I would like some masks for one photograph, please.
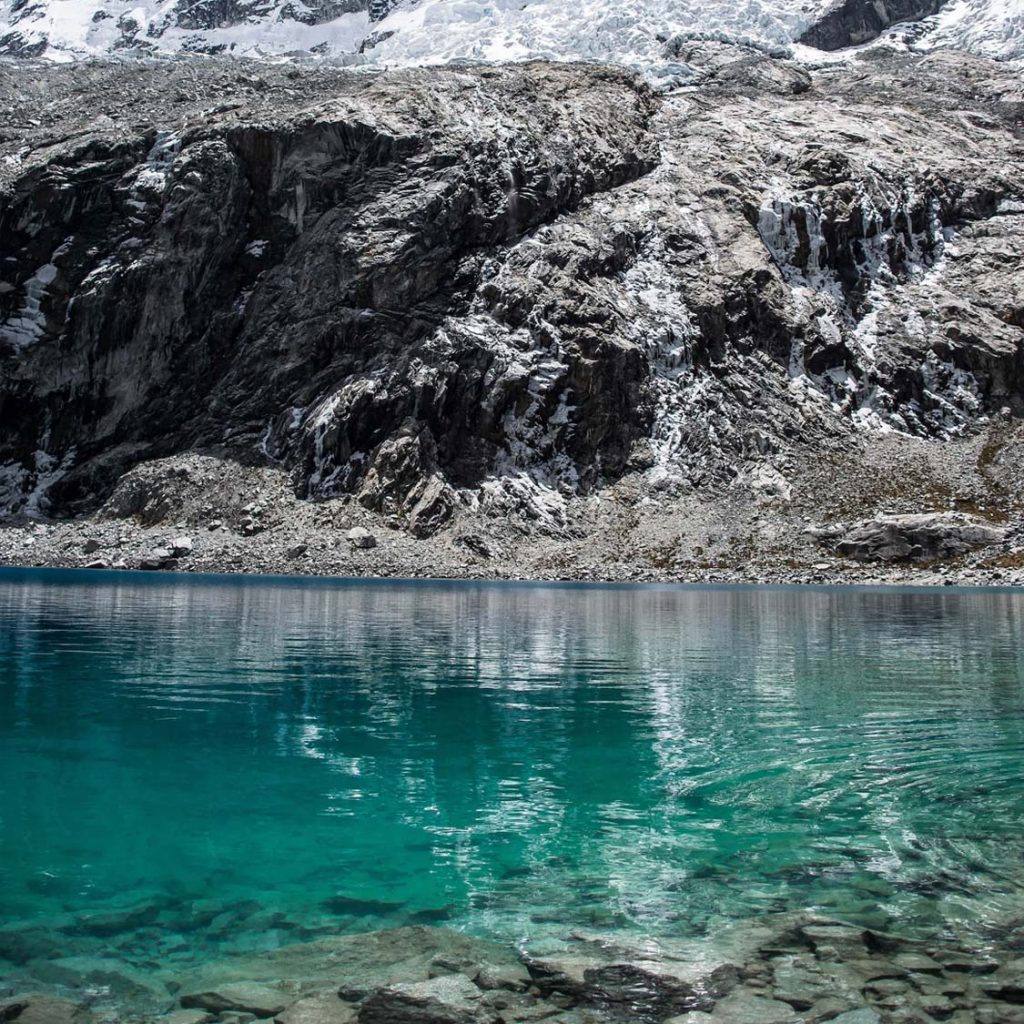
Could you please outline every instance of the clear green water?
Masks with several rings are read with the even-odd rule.
[[[724,922],[780,910],[812,908],[878,927],[931,933],[984,926],[1024,907],[1024,596],[1008,592],[590,588],[155,577],[0,571],[0,926],[73,935],[75,917],[157,897],[161,917],[111,940],[134,964],[165,965],[294,941],[325,931],[431,921],[529,946],[555,942],[575,930],[689,936],[712,933]],[[244,907],[229,931],[179,909],[207,899]],[[0,975],[39,967],[0,960]]]

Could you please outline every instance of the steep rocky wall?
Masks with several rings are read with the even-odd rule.
[[[0,415],[15,428],[4,437],[2,455],[15,503],[57,467],[64,471],[47,493],[51,508],[71,510],[95,498],[134,460],[190,446],[228,443],[296,464],[299,491],[317,496],[358,487],[379,458],[387,464],[388,490],[367,500],[408,504],[406,493],[436,472],[468,485],[479,481],[503,440],[502,422],[530,407],[529,376],[504,365],[485,336],[445,342],[432,332],[445,317],[460,312],[497,252],[585,199],[649,171],[658,156],[647,127],[657,105],[645,87],[625,72],[536,67],[335,79],[323,82],[319,102],[270,120],[254,120],[244,112],[130,110],[143,126],[43,145],[17,158],[0,199],[0,244],[6,255],[0,305],[4,384]],[[624,442],[611,424],[626,421],[641,368],[635,359],[622,380],[613,361],[584,372],[595,379],[595,416],[607,419],[580,444],[579,459],[592,462]]]
[[[816,73],[744,48],[677,42],[678,57],[700,71],[695,87],[658,100],[629,73],[597,67],[529,65],[364,75],[220,63],[53,69],[41,85],[8,71],[3,87],[20,126],[7,141],[0,197],[0,331],[3,504],[8,510],[68,514],[97,506],[125,470],[142,461],[187,451],[214,451],[289,471],[297,496],[318,500],[345,493],[425,536],[463,509],[523,510],[550,529],[567,527],[566,498],[599,493],[625,477],[652,498],[737,485],[784,497],[796,455],[837,453],[889,431],[939,440],[969,434],[994,411],[1024,412],[1024,174],[1020,81],[994,63],[958,56],[894,57]]]

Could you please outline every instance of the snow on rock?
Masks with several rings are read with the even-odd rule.
[[[436,64],[455,60],[584,59],[617,62],[645,69],[655,78],[675,73],[668,41],[680,38],[718,39],[784,51],[823,18],[835,16],[836,0],[618,0],[399,0],[398,4],[381,0],[239,1],[232,20],[224,21],[221,7],[167,0],[0,0],[0,54],[67,60],[92,55],[131,51],[225,53],[236,55],[332,55],[353,63],[397,65]],[[889,29],[890,42],[922,49],[949,46],[1005,59],[1024,57],[1024,0],[947,0],[937,14]],[[820,58],[821,51],[797,45],[797,55]]]

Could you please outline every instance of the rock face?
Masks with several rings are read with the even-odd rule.
[[[675,40],[672,52],[696,74],[688,93],[659,98],[628,72],[602,67],[533,64],[364,75],[233,62],[69,66],[33,73],[0,68],[0,102],[13,113],[0,164],[0,416],[0,496],[8,512],[61,516],[93,510],[112,494],[105,513],[159,523],[170,511],[163,482],[124,473],[149,460],[194,451],[289,472],[296,496],[317,501],[349,495],[369,513],[426,538],[468,511],[500,517],[519,512],[547,531],[571,528],[569,503],[629,481],[639,496],[658,499],[743,485],[767,503],[789,501],[794,460],[869,446],[888,431],[940,442],[969,433],[998,410],[1021,413],[1024,327],[1024,162],[1018,136],[1024,102],[1017,76],[994,63],[952,54],[892,57],[815,72],[743,48]],[[270,518],[252,501],[239,528],[248,536],[266,528]]]
[[[798,41],[823,50],[832,51],[864,43],[876,38],[886,29],[898,23],[915,21],[936,13],[946,5],[947,0],[843,0],[840,4],[826,14],[801,36]]]
[[[973,548],[996,543],[1004,539],[1006,531],[973,517],[954,514],[926,514],[882,517],[856,524],[837,541],[836,548],[843,556],[864,560],[940,560],[961,554]]]

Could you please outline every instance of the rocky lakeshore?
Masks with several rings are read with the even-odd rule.
[[[967,945],[944,936],[926,942],[811,915],[779,915],[733,925],[707,943],[650,939],[632,942],[598,934],[574,933],[557,952],[533,955],[448,929],[417,925],[349,935],[327,934],[301,942],[302,928],[286,917],[241,903],[204,901],[178,908],[149,901],[120,913],[86,916],[58,930],[0,928],[0,953],[16,965],[0,986],[0,1020],[32,1024],[248,1024],[261,1019],[283,1024],[597,1024],[619,1021],[634,1024],[909,1024],[1016,1024],[1024,1019],[1024,927],[1019,920],[991,933],[983,944]],[[269,945],[283,934],[290,944],[191,967],[189,940],[171,934],[176,946],[161,966],[139,962],[138,950],[169,918],[181,930],[190,914],[202,916],[207,928],[246,929],[262,924]]]
[[[1024,529],[1019,496],[1024,493],[1024,446],[1017,423],[1004,420],[970,438],[938,444],[893,435],[824,463],[810,456],[796,463],[781,492],[775,479],[766,476],[756,488],[724,488],[681,496],[650,495],[634,476],[597,495],[569,501],[550,518],[476,510],[460,511],[446,529],[428,538],[411,535],[400,517],[381,515],[346,495],[312,502],[295,497],[288,475],[272,465],[243,465],[221,454],[176,456],[143,465],[124,476],[108,501],[96,512],[73,519],[42,521],[20,517],[0,526],[0,563],[7,566],[362,577],[616,582],[1018,586],[1024,583]]]

